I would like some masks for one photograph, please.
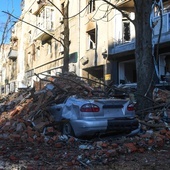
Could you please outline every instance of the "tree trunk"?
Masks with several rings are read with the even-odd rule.
[[[64,59],[63,68],[62,72],[64,73],[69,71],[69,47],[70,43],[69,38],[69,21],[68,17],[69,13],[69,1],[64,2],[66,3],[64,9],[64,15],[63,13],[64,20],[64,24],[63,22],[64,26]]]
[[[152,0],[133,0],[136,2],[135,5],[135,21],[136,35],[135,54],[136,60],[137,80],[137,109],[138,111],[142,111],[144,108],[151,107],[153,103],[152,102],[152,94],[155,82],[154,79],[156,74],[155,73],[154,62],[152,54],[152,31],[150,27],[150,16],[152,4]],[[141,112],[139,112],[139,116],[140,114]]]

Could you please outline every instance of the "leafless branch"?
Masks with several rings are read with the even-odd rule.
[[[135,21],[131,19],[126,12],[125,12],[115,5],[107,0],[101,0],[108,4],[112,6],[113,8],[117,10],[125,17],[132,23],[135,24],[134,22]]]
[[[31,26],[38,29],[43,32],[45,33],[54,39],[58,42],[62,44],[64,46],[63,42],[57,39],[52,35],[46,31],[45,31],[42,29],[36,26],[21,19],[16,17],[8,12],[4,11],[1,12],[8,14],[10,16],[11,16],[16,19]]]
[[[8,18],[5,24],[2,36],[0,47],[3,45],[1,44],[4,44],[5,35],[7,30],[8,25],[10,21],[10,18],[12,17],[8,16]]]

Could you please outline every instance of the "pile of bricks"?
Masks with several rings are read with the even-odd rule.
[[[92,88],[86,83],[74,75],[70,74],[62,77],[49,77],[49,79],[43,81],[47,83],[44,87],[41,83],[36,83],[35,91],[32,89],[22,90],[16,93],[8,95],[5,100],[1,100],[1,108],[4,106],[0,113],[0,140],[17,143],[25,143],[26,145],[31,143],[35,145],[40,144],[47,144],[56,148],[68,151],[68,147],[78,149],[72,153],[67,152],[63,152],[59,154],[62,157],[67,157],[67,164],[85,164],[83,160],[88,159],[94,162],[100,159],[104,164],[114,159],[115,155],[122,153],[144,152],[144,151],[162,147],[170,142],[170,135],[169,124],[163,121],[159,113],[149,113],[146,120],[141,121],[141,131],[137,136],[122,138],[119,140],[106,140],[104,141],[99,139],[93,142],[86,143],[88,141],[83,142],[73,137],[62,136],[58,128],[59,126],[54,121],[52,116],[45,109],[53,102],[58,103],[62,102],[71,95],[78,95],[82,97],[91,97]],[[69,158],[70,153],[74,158],[70,163]],[[15,160],[16,156],[10,155],[10,160]],[[34,155],[34,159],[40,159],[40,155]],[[77,160],[77,157],[80,156],[79,150],[85,150]],[[165,109],[168,116],[169,114],[169,109]],[[162,91],[163,101],[166,101]],[[55,157],[56,160],[60,158]]]
[[[76,95],[80,97],[87,98],[92,97],[92,92],[93,88],[79,77],[73,74],[69,73],[64,75],[54,76],[53,77],[49,76],[48,79],[42,79],[39,77],[41,81],[35,83],[34,89],[23,89],[16,93],[8,95],[5,99],[1,100],[3,103],[1,101],[0,120],[0,138],[8,137],[12,140],[18,139],[24,141],[31,141],[35,140],[39,141],[43,141],[44,134],[47,133],[59,134],[58,127],[54,121],[52,116],[45,109],[52,103],[62,103],[68,97],[72,95]],[[162,113],[168,117],[170,116],[170,112],[168,108],[161,110],[161,115],[160,110],[150,113],[146,116],[145,120],[140,121],[142,125],[142,130],[146,131],[151,128],[157,129],[164,128],[169,128],[168,124],[162,120]],[[155,101],[161,100],[165,106],[170,94],[169,91],[157,90],[157,95],[155,92],[154,99]]]
[[[83,97],[90,97],[92,88],[87,84],[79,78],[72,74],[69,74],[61,76],[55,77],[51,77],[47,80],[41,80],[41,82],[37,83],[35,89],[28,89],[22,90],[16,93],[9,95],[5,102],[1,103],[1,107],[3,107],[0,114],[0,138],[8,138],[12,140],[17,140],[26,142],[27,141],[36,141],[40,142],[44,141],[44,133],[49,133],[53,132],[54,135],[59,133],[57,128],[53,128],[57,126],[54,122],[53,118],[47,111],[46,113],[46,108],[52,103],[60,103],[64,101],[68,97],[72,95],[77,95]],[[46,86],[44,86],[39,89],[40,85],[45,84],[46,81]],[[51,125],[53,127],[46,127]],[[56,138],[56,136],[53,137]]]

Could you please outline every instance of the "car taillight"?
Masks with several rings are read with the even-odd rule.
[[[127,106],[127,110],[130,111],[134,111],[135,109],[134,104],[130,104]]]
[[[80,109],[81,112],[99,112],[100,110],[100,109],[97,105],[89,103],[90,104],[84,104]]]

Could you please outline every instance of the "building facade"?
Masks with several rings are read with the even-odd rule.
[[[45,79],[46,75],[55,75],[62,72],[64,54],[63,56],[64,49],[62,44],[64,36],[64,24],[63,11],[65,6],[69,2],[68,18],[69,22],[69,39],[70,43],[69,50],[69,71],[75,73],[79,76],[86,77],[93,80],[107,83],[114,82],[115,84],[126,83],[136,83],[135,46],[135,28],[133,24],[117,10],[102,1],[92,0],[22,0],[22,12],[19,20],[15,25],[11,37],[11,41],[12,47],[8,56],[12,62],[15,71],[15,77],[9,80],[9,85],[14,82],[16,87],[19,88],[33,86],[35,81],[39,81],[35,74],[41,75],[39,76]],[[161,81],[165,74],[167,74],[170,63],[170,5],[170,0],[163,0],[156,5],[160,5],[163,12],[162,15],[153,5],[153,9],[151,12],[151,24],[154,24],[153,29],[153,55],[156,55],[157,48],[159,47],[158,62],[156,66],[158,75]],[[122,0],[118,2],[114,0],[112,0],[112,3],[127,13],[129,18],[134,19],[135,17],[133,0]],[[161,33],[159,32],[162,26]]]
[[[17,46],[9,44],[4,44],[6,45],[1,45],[0,52],[0,94],[10,94],[8,93],[16,91],[17,73],[17,61],[15,56],[17,55],[16,52],[16,50],[14,48]],[[9,54],[11,55],[11,59],[9,59]],[[13,48],[11,47],[13,46]]]

